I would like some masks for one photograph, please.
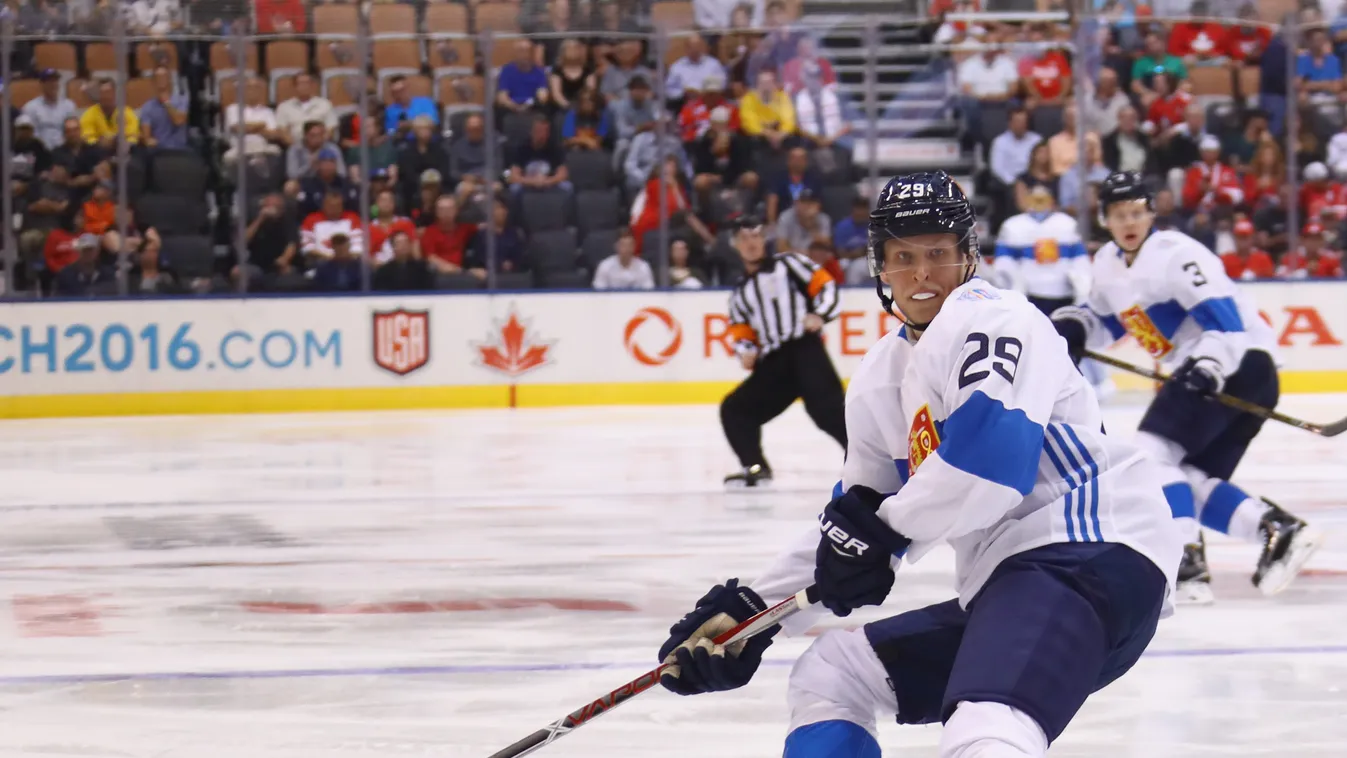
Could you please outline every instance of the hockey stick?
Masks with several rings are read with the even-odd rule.
[[[493,754],[489,758],[515,758],[526,755],[553,741],[656,685],[661,675],[671,664],[662,665],[619,687],[564,717]],[[817,599],[815,587],[811,586],[743,622],[713,639],[717,645],[726,645],[749,638],[777,624],[786,618],[814,603]]]
[[[1326,437],[1333,437],[1347,431],[1347,418],[1327,424],[1317,424],[1285,415],[1271,409],[1222,393],[1218,393],[1212,396],[1215,400],[1232,408],[1263,418],[1280,422]],[[1155,371],[1120,360],[1116,358],[1091,351],[1085,351],[1086,357],[1158,382],[1168,381],[1170,377]]]

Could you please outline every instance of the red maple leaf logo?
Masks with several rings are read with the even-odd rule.
[[[516,313],[512,310],[507,321],[499,327],[499,334],[489,337],[488,342],[475,345],[480,354],[482,365],[495,369],[512,377],[516,377],[547,363],[547,352],[552,343],[530,344],[527,326],[520,321]]]

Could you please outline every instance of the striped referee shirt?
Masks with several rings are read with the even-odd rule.
[[[840,309],[838,287],[831,275],[807,258],[793,253],[767,255],[757,272],[746,276],[736,285],[731,295],[729,308],[730,334],[734,342],[737,355],[754,348],[763,356],[805,335],[805,316],[813,312],[826,322],[836,318]]]

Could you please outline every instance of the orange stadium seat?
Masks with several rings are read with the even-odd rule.
[[[10,90],[11,104],[15,107],[21,107],[28,102],[41,96],[41,82],[36,79],[19,79],[10,83]]]
[[[656,28],[668,31],[683,31],[695,27],[692,3],[687,0],[661,0],[651,5],[651,13],[652,23]]]
[[[209,56],[209,65],[213,72],[227,71],[234,70],[236,66],[235,54],[229,43],[223,42],[216,42],[211,45]],[[258,47],[256,43],[247,43],[245,50],[245,71],[258,72],[259,58]]]
[[[494,32],[504,34],[511,34],[519,32],[519,4],[512,2],[499,2],[495,3],[477,5],[474,10],[475,24],[476,31],[480,32],[488,29]]]
[[[39,70],[49,68],[67,72],[71,75],[77,73],[78,67],[76,50],[74,44],[62,42],[44,42],[35,44],[33,52],[34,62]]]
[[[86,69],[91,77],[108,76],[115,75],[118,69],[117,56],[112,43],[88,43],[85,48],[85,59]]]
[[[126,105],[136,111],[146,102],[153,98],[156,93],[152,79],[144,77],[128,79],[126,86]]]
[[[437,101],[443,106],[471,106],[479,108],[484,107],[485,101],[485,90],[483,77],[478,76],[464,76],[460,77],[444,77],[438,80],[437,92],[438,96]]]
[[[171,71],[175,72],[179,70],[178,50],[176,45],[171,43],[149,42],[137,43],[135,50],[136,67],[143,74],[149,73],[159,65],[164,65]]]
[[[66,95],[80,109],[86,109],[95,103],[96,91],[90,91],[91,81],[84,79],[76,78],[68,81],[66,85]]]
[[[358,6],[353,4],[326,4],[312,6],[312,31],[316,34],[346,34],[355,35],[358,29]]]
[[[1189,79],[1193,87],[1192,94],[1196,96],[1214,96],[1221,95],[1228,96],[1232,94],[1232,78],[1230,70],[1223,67],[1206,67],[1198,66],[1189,69]]]
[[[468,14],[466,6],[455,3],[440,2],[427,5],[425,12],[425,26],[427,34],[448,33],[461,33],[465,34],[469,32]]]
[[[416,34],[416,15],[415,10],[412,6],[403,4],[375,4],[369,8],[369,26],[371,34]]]

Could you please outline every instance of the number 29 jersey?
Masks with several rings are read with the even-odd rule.
[[[1101,413],[1091,387],[1074,366],[1053,324],[1022,296],[975,279],[954,290],[919,341],[911,344],[904,329],[888,334],[867,352],[850,383],[845,401],[849,443],[838,493],[860,484],[887,495],[878,513],[891,527],[913,541],[904,557],[914,563],[939,544],[948,543],[956,553],[956,591],[966,607],[1003,559],[1051,543],[1104,542],[1124,544],[1151,560],[1173,585],[1184,544],[1161,489],[1162,475],[1132,444],[1101,433]],[[791,574],[792,559],[786,554],[753,587],[765,597],[785,596],[809,577]],[[812,570],[813,549],[806,538],[801,544]]]

